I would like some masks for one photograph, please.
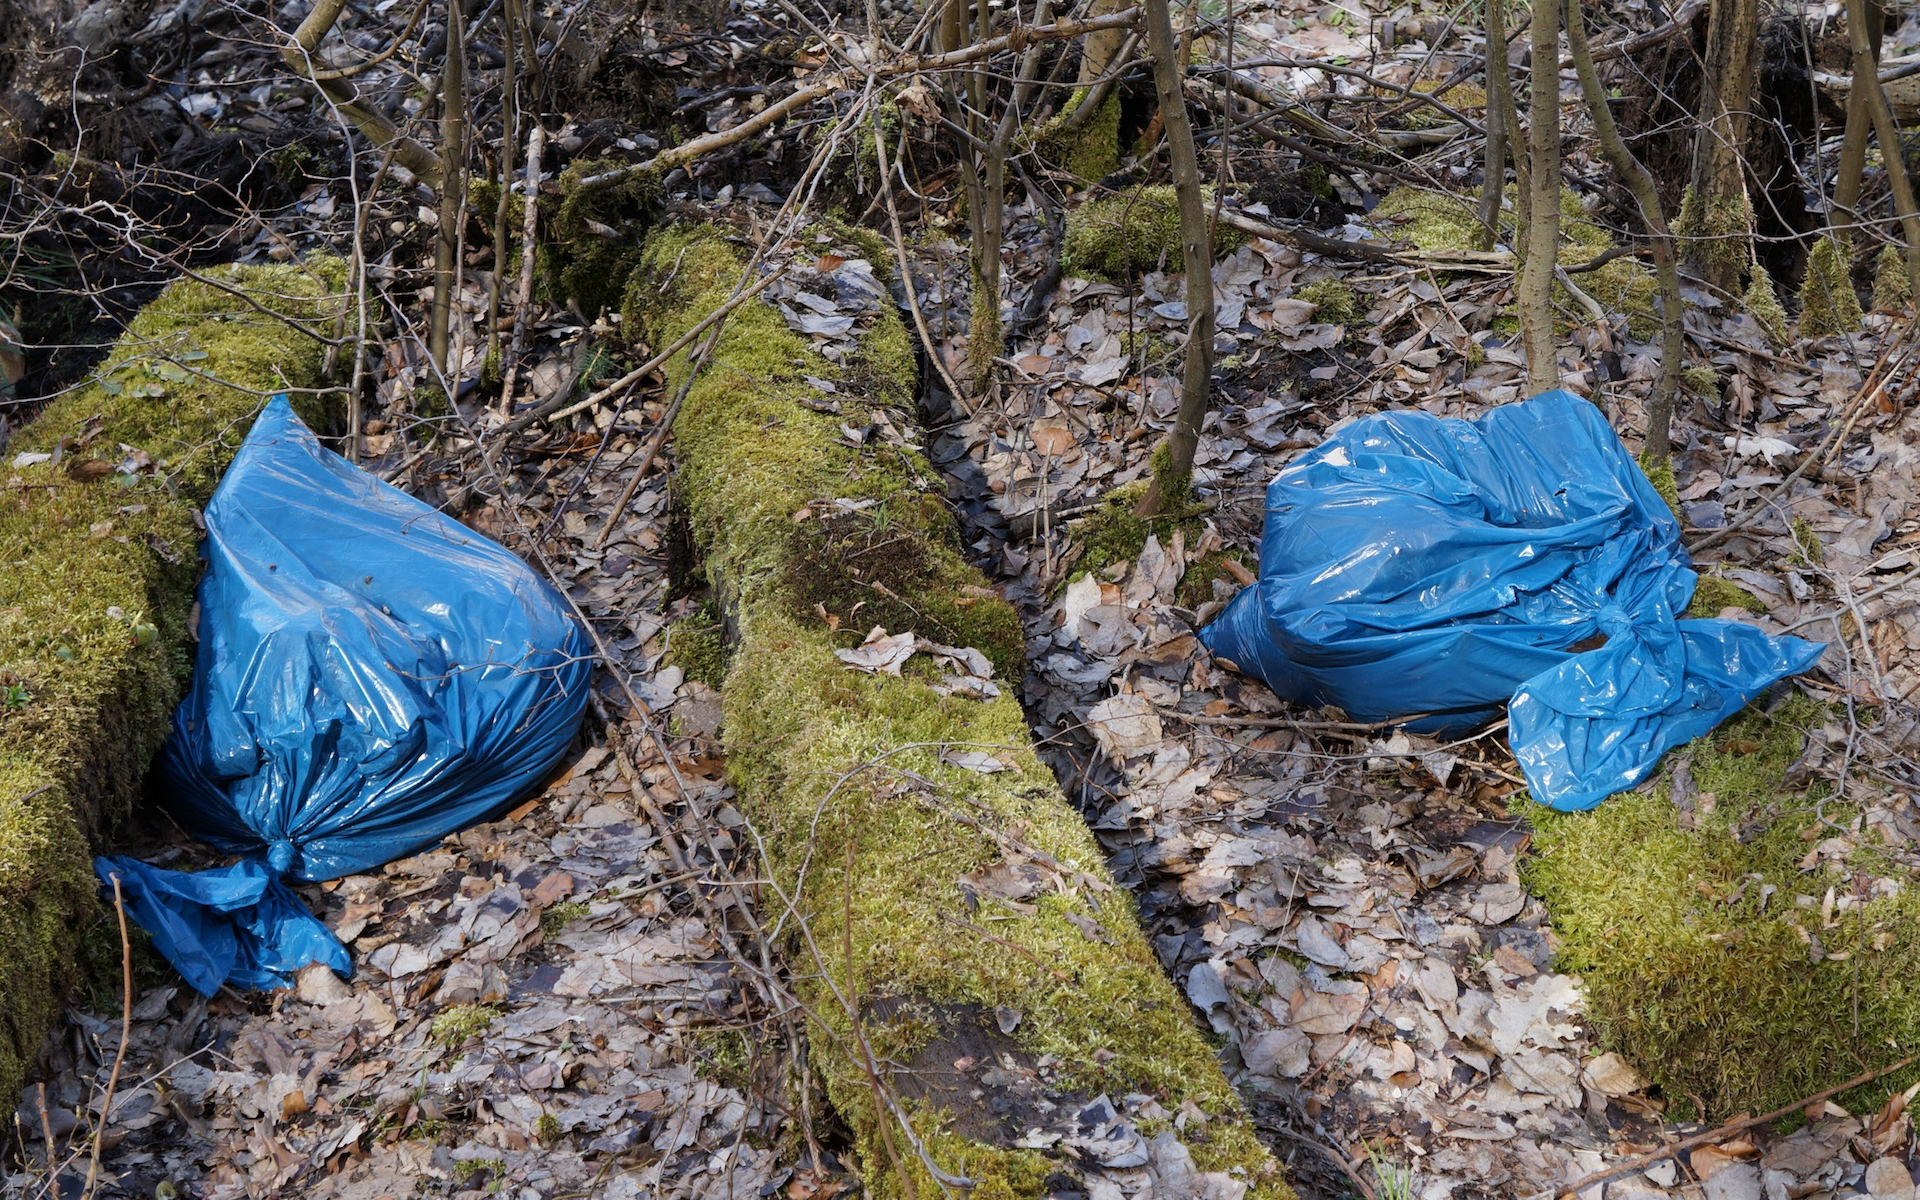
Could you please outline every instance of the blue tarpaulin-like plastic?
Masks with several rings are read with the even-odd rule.
[[[1647,777],[1664,751],[1713,728],[1771,685],[1814,664],[1825,646],[1727,621],[1681,619],[1697,583],[1676,520],[1592,403],[1555,390],[1468,421],[1400,411],[1355,420],[1282,470],[1268,488],[1258,579],[1199,635],[1203,644],[1288,699],[1307,705],[1335,704],[1359,720],[1402,723],[1422,734],[1461,734],[1508,710],[1510,744],[1535,799],[1563,810],[1585,809]]]
[[[318,961],[346,974],[349,955],[281,879],[318,881],[366,870],[418,851],[464,826],[499,815],[551,771],[572,740],[585,705],[591,665],[587,639],[560,595],[512,553],[324,449],[281,397],[262,412],[206,510],[208,570],[199,587],[200,638],[190,693],[178,709],[157,767],[161,800],[185,829],[244,862],[190,875],[115,857],[95,860],[103,881],[118,873],[129,911],[195,988],[284,986],[301,966]]]

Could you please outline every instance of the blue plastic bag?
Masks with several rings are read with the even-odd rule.
[[[1398,411],[1355,420],[1282,470],[1268,488],[1258,579],[1199,635],[1203,644],[1288,699],[1310,706],[1335,704],[1359,720],[1401,723],[1422,734],[1463,734],[1508,708],[1510,743],[1535,799],[1563,810],[1585,809],[1647,777],[1665,750],[1706,732],[1775,682],[1812,666],[1825,646],[1722,620],[1681,620],[1697,582],[1673,516],[1593,404],[1555,390],[1466,422]]]
[[[347,970],[347,955],[280,879],[329,880],[415,853],[447,834],[505,811],[554,767],[574,736],[585,704],[591,661],[587,639],[559,594],[509,551],[325,450],[280,397],[263,411],[206,510],[208,570],[199,587],[200,637],[192,684],[157,763],[161,801],[186,830],[247,862],[192,877],[112,857],[95,860],[102,880],[118,870],[143,927],[196,988],[209,995],[223,980],[247,987],[283,985],[308,961]]]

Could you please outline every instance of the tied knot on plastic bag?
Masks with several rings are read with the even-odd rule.
[[[1610,641],[1633,631],[1635,623],[1633,616],[1624,608],[1613,602],[1603,606],[1596,615],[1595,624],[1600,633]]]
[[[1779,680],[1812,666],[1825,647],[1735,622],[1681,619],[1697,582],[1673,515],[1593,404],[1556,390],[1465,422],[1415,411],[1384,413],[1351,421],[1280,471],[1268,489],[1258,576],[1199,637],[1209,650],[1261,679],[1280,696],[1310,706],[1337,705],[1359,721],[1401,722],[1416,732],[1449,735],[1468,733],[1508,708],[1510,743],[1534,799],[1561,809],[1585,809],[1647,777],[1664,751],[1711,729]]]
[[[352,970],[349,953],[285,882],[330,880],[416,853],[450,833],[504,812],[552,769],[572,740],[588,697],[589,643],[563,598],[514,554],[324,449],[281,396],[264,409],[205,510],[207,571],[197,592],[202,615],[192,683],[157,762],[158,793],[181,826],[240,862],[195,873],[162,870],[130,858],[96,858],[96,872],[109,886],[117,875],[129,913],[195,989],[211,996],[224,982],[248,988],[287,986],[301,966],[321,961],[343,976]]]

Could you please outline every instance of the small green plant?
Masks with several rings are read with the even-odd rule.
[[[558,1117],[551,1113],[542,1113],[535,1123],[534,1132],[537,1139],[543,1144],[551,1144],[563,1135],[564,1129]]]
[[[1413,1200],[1413,1174],[1411,1168],[1397,1164],[1385,1156],[1375,1143],[1368,1142],[1366,1146],[1368,1160],[1375,1174],[1377,1186],[1375,1193],[1377,1200]]]
[[[588,914],[589,908],[586,903],[578,901],[565,901],[551,906],[542,913],[540,923],[543,936],[550,938],[556,935],[574,921]]]
[[[1815,244],[1808,258],[1806,276],[1801,288],[1800,335],[1808,337],[1855,332],[1859,328],[1863,315],[1851,279],[1851,265],[1844,249],[1833,238],[1820,238]]]
[[[457,1048],[486,1030],[501,1014],[501,1010],[494,1005],[462,1004],[451,1007],[436,1015],[430,1027],[431,1040],[436,1044],[450,1048]]]
[[[14,682],[0,685],[0,708],[12,710],[24,708],[32,699],[31,693],[24,683]]]
[[[505,1162],[500,1159],[487,1158],[485,1159],[469,1159],[456,1162],[454,1166],[454,1176],[457,1183],[468,1183],[483,1173],[493,1176],[499,1176],[505,1169]]]

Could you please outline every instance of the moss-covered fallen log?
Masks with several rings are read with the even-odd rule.
[[[204,501],[271,390],[318,385],[324,347],[273,313],[328,327],[337,310],[345,273],[335,259],[312,264],[225,270],[173,285],[138,315],[92,381],[60,397],[10,444],[0,476],[0,1097],[14,1098],[74,975],[78,938],[95,908],[96,885],[88,860],[89,844],[132,804],[191,670],[189,615],[199,564],[195,507]],[[295,396],[310,420],[319,419],[318,403]]]
[[[903,327],[885,312],[864,338],[864,357],[843,370],[821,357],[765,303],[737,310],[675,422],[678,486],[736,636],[723,688],[726,745],[745,809],[763,840],[769,874],[793,911],[770,914],[789,934],[795,984],[817,1021],[814,1052],[832,1101],[856,1132],[870,1189],[879,1197],[942,1195],[905,1133],[889,1122],[883,1088],[895,1093],[935,1166],[974,1182],[974,1200],[1042,1196],[1071,1153],[1057,1134],[1094,1097],[1152,1096],[1134,1125],[1164,1171],[1193,1171],[1170,1195],[1291,1197],[1280,1171],[1258,1141],[1210,1046],[1148,946],[1127,893],[1112,884],[1092,835],[1037,757],[1013,691],[1024,653],[1015,613],[964,560],[939,477],[915,448],[845,435],[883,413],[900,429],[915,383]],[[629,293],[629,313],[661,345],[725,301],[740,277],[741,259],[712,229],[655,233]],[[908,660],[899,675],[860,672],[835,656],[875,626],[981,652],[997,666],[1002,693],[984,700],[947,687],[930,654]],[[690,368],[684,355],[668,366],[677,383]]]

